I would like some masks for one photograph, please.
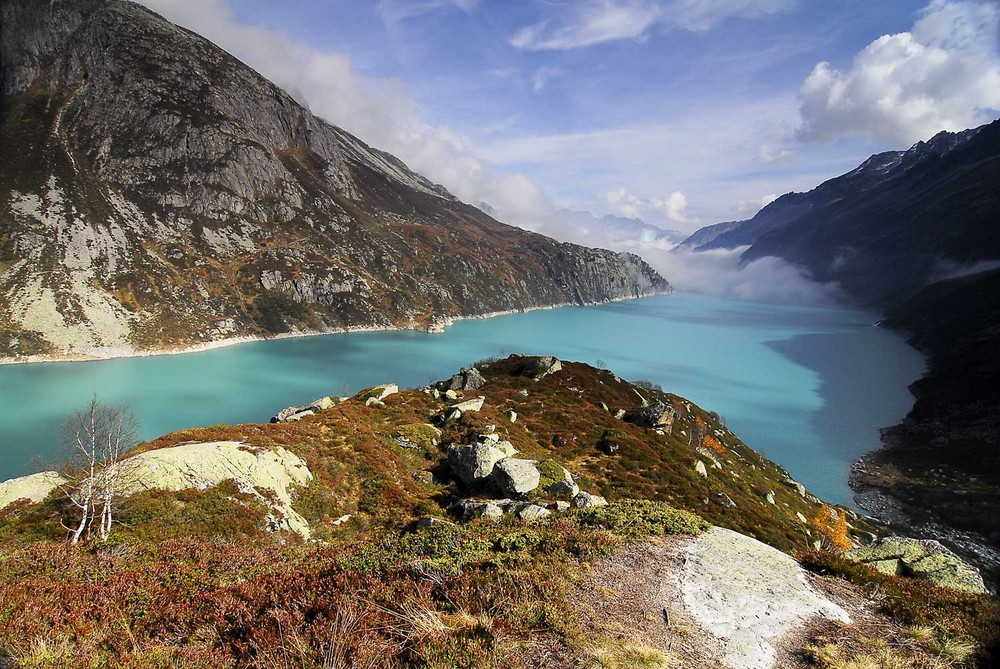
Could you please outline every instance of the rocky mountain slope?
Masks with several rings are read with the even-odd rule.
[[[962,587],[953,577],[962,564],[934,546],[871,541],[879,530],[843,509],[825,505],[728,430],[715,415],[678,396],[578,363],[512,356],[479,363],[440,383],[406,392],[389,383],[348,397],[327,397],[276,412],[271,423],[186,429],[137,446],[121,462],[114,529],[105,541],[93,533],[80,545],[66,546],[64,526],[78,513],[65,493],[85,484],[89,477],[35,476],[28,484],[0,483],[0,655],[26,666],[343,667],[650,667],[746,669],[869,666],[913,667],[986,666],[1000,639],[1000,606],[977,588],[937,587],[917,573]],[[834,553],[864,544],[860,558],[875,570]]]
[[[884,433],[885,449],[869,457],[855,470],[855,486],[864,493],[862,501],[888,520],[943,538],[978,555],[983,564],[1000,569],[1000,455],[1000,273],[1000,226],[1000,120],[982,127],[958,133],[942,133],[905,151],[874,155],[854,171],[824,183],[808,193],[791,193],[780,198],[749,220],[698,248],[751,245],[743,255],[744,262],[775,255],[807,268],[818,281],[838,281],[856,300],[885,314],[887,324],[908,333],[913,344],[930,356],[930,372],[913,387],[918,400],[904,422]],[[890,499],[871,493],[888,492]]]
[[[580,247],[503,225],[409,170],[402,162],[312,115],[286,93],[213,44],[135,4],[118,0],[3,0],[0,13],[0,259],[0,356],[106,353],[182,346],[234,336],[363,327],[430,327],[446,317],[632,297],[668,290],[667,282],[636,256]]]

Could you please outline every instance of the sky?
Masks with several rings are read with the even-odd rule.
[[[398,157],[466,202],[485,206],[501,220],[573,241],[601,243],[594,216],[641,218],[652,225],[688,233],[706,224],[748,218],[781,193],[807,189],[852,169],[874,152],[903,149],[942,130],[957,131],[1000,117],[999,0],[826,0],[282,0],[141,0],[159,13],[208,37],[280,85],[317,114]],[[553,214],[563,208],[586,212],[587,234]]]

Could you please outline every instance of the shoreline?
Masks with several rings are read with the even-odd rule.
[[[174,348],[140,350],[127,345],[90,348],[90,353],[77,352],[63,355],[49,354],[26,356],[19,358],[0,358],[0,365],[19,365],[51,363],[96,362],[120,359],[168,356],[210,351],[249,343],[329,335],[380,332],[400,332],[411,331],[432,334],[441,334],[457,322],[467,320],[484,320],[496,317],[577,306],[584,308],[673,294],[674,290],[652,292],[636,296],[620,297],[585,303],[568,302],[467,315],[438,316],[428,328],[372,325],[354,326],[324,330],[299,330],[267,336],[259,335],[242,335]]]

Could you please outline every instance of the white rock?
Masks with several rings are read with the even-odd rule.
[[[50,493],[61,485],[67,483],[66,479],[56,472],[52,471],[46,471],[5,481],[0,484],[0,510],[19,500],[26,499],[36,504],[42,502]]]
[[[768,669],[774,665],[776,652],[772,644],[817,616],[850,624],[849,615],[840,607],[814,591],[807,582],[803,570],[793,558],[773,548],[744,535],[722,528],[714,528],[694,541],[686,551],[685,566],[679,578],[685,608],[694,620],[722,642],[725,652],[724,662],[734,669]]]

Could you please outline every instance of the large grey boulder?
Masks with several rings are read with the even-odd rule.
[[[510,496],[520,496],[538,488],[540,481],[540,473],[536,466],[535,461],[508,457],[501,460],[497,463],[493,471],[493,482],[497,489]]]
[[[653,429],[658,428],[667,429],[671,428],[675,413],[674,408],[658,401],[655,401],[647,406],[625,412],[623,417],[625,421],[645,428]]]
[[[563,478],[548,485],[546,492],[558,499],[569,500],[581,492],[579,486],[575,481],[571,473],[566,469],[562,467]]]
[[[291,406],[283,409],[270,419],[271,423],[293,422],[322,411],[326,410],[343,402],[346,398],[329,396],[319,398],[308,404],[300,406]]]
[[[524,374],[538,380],[562,370],[562,364],[558,359],[552,356],[543,356],[532,358],[527,361],[523,369]]]
[[[460,390],[464,391],[481,389],[487,382],[477,368],[473,367],[471,368],[462,368],[459,374],[454,374],[444,390]]]
[[[470,445],[457,445],[449,447],[447,462],[450,469],[455,478],[468,486],[484,485],[493,473],[495,465],[506,457],[504,453],[490,444],[472,444]]]

